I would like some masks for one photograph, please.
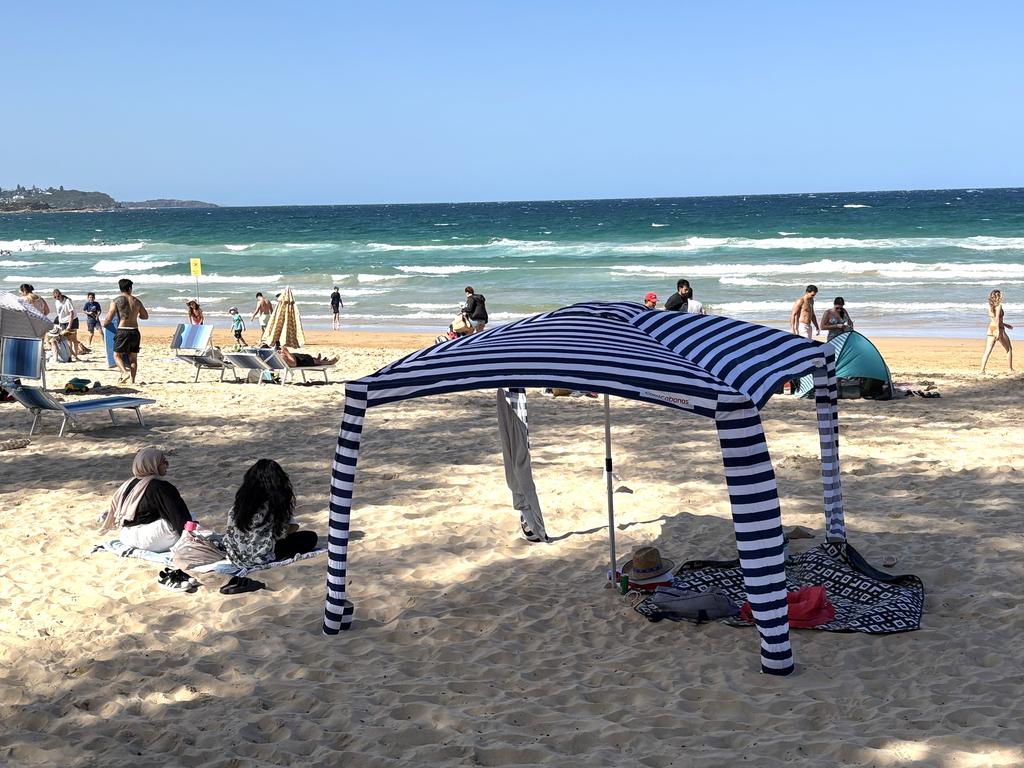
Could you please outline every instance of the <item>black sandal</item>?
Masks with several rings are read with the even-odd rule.
[[[230,580],[219,589],[220,593],[227,595],[238,594],[257,591],[264,588],[265,584],[257,580],[234,576],[229,579]]]

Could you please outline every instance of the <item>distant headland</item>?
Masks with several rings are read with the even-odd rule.
[[[35,186],[28,188],[19,185],[12,189],[4,189],[0,186],[0,213],[21,212],[99,212],[132,209],[195,208],[217,208],[216,204],[195,200],[159,199],[140,201],[117,201],[108,194],[101,192],[66,189],[62,186],[43,189]]]

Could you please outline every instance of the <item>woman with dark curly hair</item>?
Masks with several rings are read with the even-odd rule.
[[[275,460],[260,459],[246,472],[230,513],[224,543],[229,559],[238,566],[250,567],[288,558],[316,549],[317,535],[314,531],[299,531],[293,517],[295,498],[289,477]]]

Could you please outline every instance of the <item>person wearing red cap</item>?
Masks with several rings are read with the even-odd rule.
[[[643,302],[645,307],[649,309],[656,309],[658,298],[654,292],[650,292],[646,294]]]

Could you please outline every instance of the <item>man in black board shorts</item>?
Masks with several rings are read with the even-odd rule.
[[[330,301],[333,318],[333,330],[340,330],[340,309],[343,305],[343,304],[339,289],[336,285],[330,296]]]
[[[121,294],[112,301],[103,324],[109,326],[115,315],[119,316],[119,323],[116,330],[113,348],[114,358],[121,375],[118,383],[135,382],[137,373],[137,358],[141,345],[141,336],[138,326],[138,321],[148,319],[148,312],[140,300],[132,295],[133,283],[130,279],[124,278],[118,283]]]

